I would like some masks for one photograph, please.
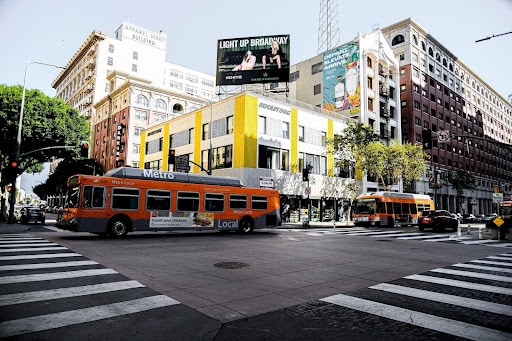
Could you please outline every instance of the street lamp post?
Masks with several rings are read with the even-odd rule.
[[[15,161],[19,162],[22,132],[22,128],[23,120],[25,99],[27,78],[29,66],[32,64],[36,64],[50,66],[57,68],[64,69],[66,68],[57,65],[46,63],[33,61],[28,63],[25,69],[23,86],[22,95],[22,99],[20,111],[18,127],[16,144],[15,149]],[[13,189],[10,194],[9,201],[10,205],[9,210],[9,218],[8,222],[11,224],[14,223],[14,208],[16,196],[16,190],[14,190],[15,186],[13,186]],[[15,183],[16,179],[10,179]]]

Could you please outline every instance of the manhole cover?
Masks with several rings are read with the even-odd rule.
[[[238,262],[220,262],[213,265],[216,267],[227,269],[241,269],[239,268],[249,267],[249,264]]]

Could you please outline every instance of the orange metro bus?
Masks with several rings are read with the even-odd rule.
[[[396,225],[417,225],[419,217],[422,211],[435,210],[434,201],[427,195],[408,193],[386,192],[372,192],[358,197],[355,201],[353,218],[355,226],[360,226],[368,227],[370,226],[393,227]]]
[[[60,228],[77,232],[87,232],[121,238],[129,232],[144,231],[204,230],[251,232],[256,228],[275,227],[281,225],[280,199],[278,190],[244,187],[239,179],[231,177],[207,176],[195,174],[162,171],[124,167],[120,167],[107,172],[104,176],[76,175],[69,177],[67,185],[67,201],[62,214],[57,223]]]

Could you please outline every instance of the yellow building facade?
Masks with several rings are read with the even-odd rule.
[[[308,207],[308,199],[314,213],[312,218],[322,219],[322,215],[333,214],[339,215],[339,209],[349,197],[346,185],[353,180],[338,176],[343,172],[337,167],[329,142],[346,127],[347,117],[281,97],[247,92],[226,98],[195,111],[147,128],[141,133],[140,156],[140,167],[152,169],[211,173],[215,175],[238,177],[247,187],[272,187],[280,190],[283,206],[290,206],[291,220],[296,219],[295,215],[301,208]],[[303,180],[303,171],[306,167],[309,171],[308,181]],[[176,159],[174,164],[168,163],[171,150]]]

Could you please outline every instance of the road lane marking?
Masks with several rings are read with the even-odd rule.
[[[57,254],[41,254],[27,255],[5,256],[0,256],[0,261],[11,260],[19,260],[36,259],[40,259],[59,258],[76,257],[83,256],[77,253],[59,253]]]
[[[320,300],[340,306],[352,309],[416,326],[473,340],[500,341],[510,339],[512,334],[459,321],[415,311],[355,297],[339,294],[322,299]]]
[[[512,316],[512,311],[511,307],[507,305],[474,299],[459,296],[440,293],[419,289],[407,287],[386,283],[382,283],[369,288],[392,293],[443,303],[489,312],[503,315]]]
[[[1,249],[0,247],[0,253],[7,252],[23,252],[42,251],[48,251],[65,250],[69,250],[65,247],[59,246],[55,246],[53,247],[45,247],[29,248],[9,249]],[[51,244],[54,245],[58,245],[56,244]]]
[[[23,264],[10,265],[0,266],[0,271],[24,270],[41,269],[55,268],[64,267],[83,266],[90,265],[96,265],[100,264],[94,261],[86,260],[88,261],[79,261],[61,262],[45,263]]]
[[[480,270],[484,270],[491,271],[508,273],[512,273],[512,269],[508,269],[499,267],[494,267],[484,266],[472,264],[458,263],[459,264],[454,264],[451,266]]]
[[[403,278],[436,284],[468,289],[482,291],[486,292],[499,294],[512,295],[512,288],[508,288],[489,285],[467,282],[463,281],[444,278],[422,275],[411,275]]]
[[[57,246],[58,244],[46,241],[43,242],[45,243],[33,244],[35,243],[16,244],[4,245],[0,245],[0,249],[4,250],[8,250],[17,247],[29,247],[33,246],[33,249],[36,250],[41,246]]]
[[[62,312],[25,318],[2,322],[0,324],[0,338],[5,338],[30,333],[53,329],[77,324],[91,322],[114,317],[137,313],[163,307],[179,304],[181,303],[165,295],[154,296],[127,301],[105,305]]]
[[[51,273],[41,274],[21,275],[11,276],[6,276],[0,277],[0,284],[8,284],[28,282],[32,282],[53,280],[75,278],[83,277],[104,275],[113,274],[118,274],[118,272],[114,270],[110,269],[93,269],[89,270],[82,270],[62,272]]]
[[[125,290],[129,289],[145,287],[144,285],[137,281],[131,280],[129,281],[123,281],[89,285],[65,288],[61,288],[31,292],[27,292],[3,295],[0,295],[0,306],[5,306],[19,304],[42,301],[89,295]]]
[[[511,282],[512,284],[512,278],[510,277],[494,275],[480,273],[465,271],[455,270],[451,269],[439,268],[440,269],[434,269],[429,271],[431,272],[440,273],[460,276],[476,278],[483,279],[498,281],[507,282]]]

